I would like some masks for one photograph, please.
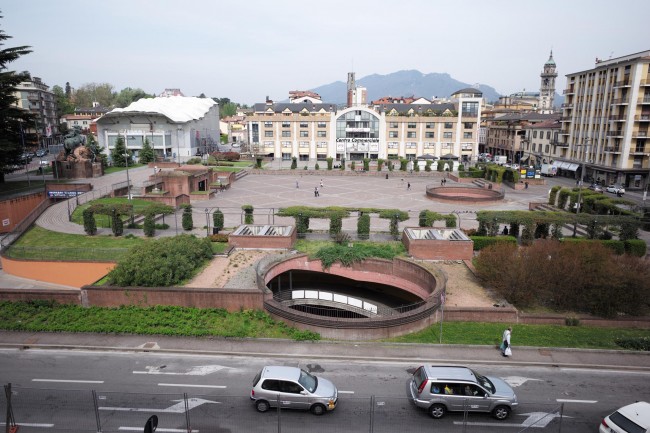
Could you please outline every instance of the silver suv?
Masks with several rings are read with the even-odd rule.
[[[279,406],[283,409],[309,409],[314,415],[321,415],[328,411],[335,409],[338,398],[338,391],[334,384],[326,379],[315,376],[299,368],[280,366],[266,366],[255,376],[250,397],[255,403],[256,409],[260,412],[266,412],[271,407]]]
[[[459,366],[436,366],[426,365],[418,368],[407,383],[407,396],[417,406],[427,410],[432,417],[438,419],[443,417],[447,411],[491,412],[495,418],[502,420],[506,419],[512,409],[518,405],[517,398],[513,390],[506,382],[499,378],[480,375],[470,368]]]

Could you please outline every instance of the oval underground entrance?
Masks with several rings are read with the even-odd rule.
[[[294,269],[279,274],[268,282],[267,286],[273,293],[273,298],[293,310],[318,316],[352,319],[363,319],[380,316],[390,316],[407,312],[422,306],[426,302],[416,295],[387,284],[357,280],[329,273]]]

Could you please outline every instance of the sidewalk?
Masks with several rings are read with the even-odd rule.
[[[130,335],[55,333],[41,333],[0,331],[0,348],[79,350],[147,352],[165,354],[178,353],[211,356],[252,356],[264,358],[279,358],[309,360],[320,359],[356,361],[365,362],[375,361],[412,364],[433,363],[466,364],[484,364],[588,369],[592,368],[650,372],[650,353],[625,351],[521,347],[514,346],[512,358],[504,358],[495,346],[447,345],[358,342],[331,342],[327,341],[299,342],[289,340],[204,338]]]

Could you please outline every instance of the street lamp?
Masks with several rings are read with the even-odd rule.
[[[129,174],[128,161],[129,157],[128,152],[122,155],[125,157],[126,168],[127,182],[127,199],[131,201],[130,185],[131,187],[130,182]]]
[[[572,237],[576,237],[577,229],[578,215],[581,209],[581,196],[584,178],[585,168],[586,170],[585,164],[585,160],[587,156],[588,149],[590,146],[590,144],[586,143],[581,146],[585,146],[585,151],[584,155],[582,159],[582,165],[580,178],[578,198],[576,204],[576,218],[574,224]]]
[[[205,208],[206,222],[206,237],[210,236],[209,235],[210,224],[209,221],[209,208]]]

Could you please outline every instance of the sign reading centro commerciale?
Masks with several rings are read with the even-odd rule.
[[[68,198],[75,197],[84,193],[85,192],[79,191],[48,191],[48,197],[51,198]]]
[[[379,138],[337,138],[336,141],[338,143],[379,143]]]

